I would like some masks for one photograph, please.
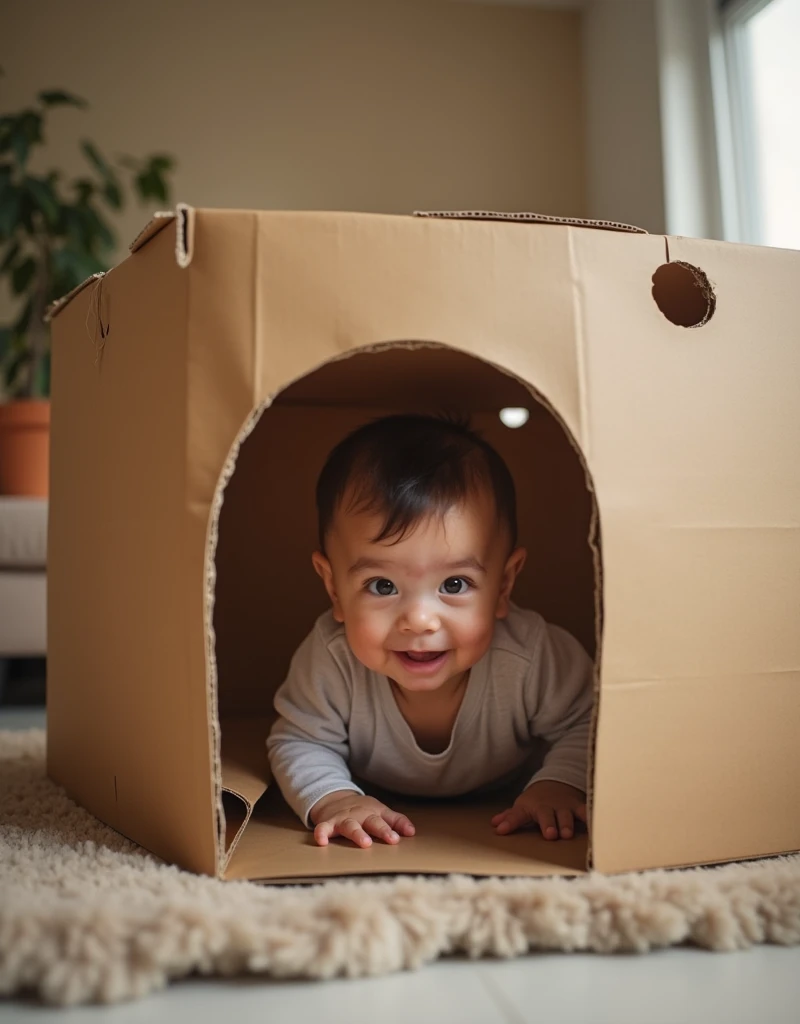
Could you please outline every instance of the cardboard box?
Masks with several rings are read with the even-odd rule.
[[[756,857],[800,849],[800,253],[565,224],[504,223],[501,219],[181,210],[152,221],[121,265],[67,298],[54,311],[52,478],[49,561],[48,763],[50,775],[98,817],[167,861],[224,878],[280,879],[401,872],[529,875],[639,869]],[[598,710],[591,776],[591,840],[548,843],[532,832],[496,838],[487,819],[499,806],[469,800],[413,804],[416,838],[363,851],[339,842],[320,850],[270,785],[264,741],[274,693],[298,644],[328,600],[309,563],[315,543],[314,480],[326,453],[344,432],[377,413],[445,408],[465,409],[506,458],[519,486],[521,537],[531,554],[515,598],[571,630],[597,658]],[[530,409],[527,425],[509,430],[497,415],[506,406]]]

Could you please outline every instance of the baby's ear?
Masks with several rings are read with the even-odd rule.
[[[332,569],[329,559],[319,551],[315,551],[312,555],[312,563],[315,570],[322,580],[331,601],[334,618],[340,622],[344,621],[343,611],[335,588]]]
[[[511,595],[514,584],[525,563],[527,556],[526,548],[518,547],[511,553],[506,562],[503,572],[496,610],[496,619],[505,618],[508,614]]]

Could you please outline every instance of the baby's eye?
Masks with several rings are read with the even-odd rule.
[[[383,578],[370,580],[367,584],[367,590],[375,596],[391,596],[397,593],[397,589],[390,579]]]
[[[462,577],[450,577],[445,580],[441,586],[440,591],[449,595],[458,595],[466,593],[470,586],[469,581]]]

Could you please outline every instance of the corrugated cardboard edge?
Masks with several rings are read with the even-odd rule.
[[[135,253],[145,246],[152,238],[174,221],[176,224],[176,261],[180,267],[185,268],[190,265],[193,254],[194,222],[195,212],[194,208],[185,203],[177,203],[175,211],[160,211],[155,213],[153,217],[129,246],[130,252]]]
[[[448,345],[427,341],[392,341],[361,347],[327,359],[286,383],[252,410],[232,444],[217,483],[211,505],[207,532],[205,582],[205,621],[207,672],[207,686],[209,706],[217,711],[211,724],[215,753],[214,786],[218,827],[219,875],[222,879],[252,814],[252,808],[245,796],[222,783],[221,728],[218,698],[218,677],[216,657],[216,637],[213,625],[216,578],[216,553],[219,537],[219,522],[226,487],[233,475],[241,446],[254,430],[264,413],[281,393],[303,378],[332,363],[346,360],[356,355],[399,349],[411,351],[422,349],[450,349]],[[593,556],[596,647],[594,662],[594,707],[587,766],[587,801],[590,824],[594,752],[598,707],[602,632],[602,554],[597,542],[599,529],[599,512],[593,480],[583,450],[561,415],[543,394],[509,370],[488,360],[473,356],[477,360],[520,384],[536,402],[549,412],[560,426],[579,460],[584,473],[586,486],[592,501],[592,511],[587,541]],[[242,800],[246,808],[246,817],[226,851],[226,821],[222,798],[224,792],[228,792]],[[590,826],[586,871],[591,870],[591,830]],[[320,876],[312,881],[327,880],[327,876]]]
[[[222,746],[222,728],[219,712],[219,687],[214,618],[216,583],[216,554],[219,536],[219,522],[226,487],[234,472],[241,446],[250,435],[273,400],[268,397],[262,404],[253,409],[234,439],[217,482],[210,508],[206,537],[204,623],[206,642],[206,684],[208,705],[212,712],[210,726],[212,749],[212,779],[217,820],[218,876],[222,879],[235,849],[253,811],[247,800],[239,793],[223,785]],[[223,803],[223,794],[226,790],[244,801],[246,808],[246,817],[236,834],[229,850],[226,850],[226,819]]]
[[[85,289],[95,282],[100,280],[105,277],[105,272],[99,272],[90,276],[65,295],[53,302],[47,309],[44,318],[44,323],[49,323],[79,294]]]
[[[640,227],[616,221],[547,215],[528,212],[513,212],[477,211],[414,211],[414,217],[438,219],[497,221],[532,224],[548,224],[573,227],[598,229],[641,234],[649,234],[646,230]]]
[[[176,211],[156,211],[151,219],[129,245],[129,252],[134,253],[140,249],[152,238],[176,219]]]
[[[176,226],[176,261],[180,267],[185,268],[191,264],[193,253],[194,223],[195,210],[186,204],[178,204],[175,211],[156,212],[153,217],[129,246],[130,253],[134,254],[144,247],[153,237],[174,222]],[[79,294],[94,282],[104,278],[111,271],[93,274],[69,292],[55,301],[48,307],[44,319],[46,323],[50,322]]]

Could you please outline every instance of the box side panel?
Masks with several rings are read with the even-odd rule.
[[[54,322],[52,477],[49,549],[48,764],[51,775],[99,818],[164,858],[200,872],[214,872],[216,855],[204,676],[191,673],[186,650],[190,628],[187,590],[202,589],[202,561],[192,570],[186,555],[186,344],[189,273],[175,266],[173,233],[167,231],[75,299]]]
[[[260,215],[257,305],[257,389],[266,397],[326,361],[365,346],[398,341],[434,341],[492,361],[534,385],[557,410],[579,442],[583,434],[568,227],[479,222],[438,221],[433,219],[342,214],[270,214]]]
[[[583,305],[590,467],[596,486],[603,533],[605,622],[595,780],[593,849],[596,866],[605,871],[683,864],[762,855],[800,847],[797,780],[800,776],[800,634],[797,629],[800,584],[800,405],[797,401],[800,253],[670,238],[669,257],[693,263],[707,274],[716,293],[716,310],[707,324],[694,330],[676,326],[661,313],[651,294],[653,272],[665,261],[664,240],[629,238],[586,232],[574,237]]]
[[[595,866],[599,871],[617,872],[651,867],[711,863],[800,850],[800,771],[797,762],[800,672],[664,679],[604,689],[601,706],[602,723],[598,746],[593,844]],[[703,712],[713,706],[713,717]]]

